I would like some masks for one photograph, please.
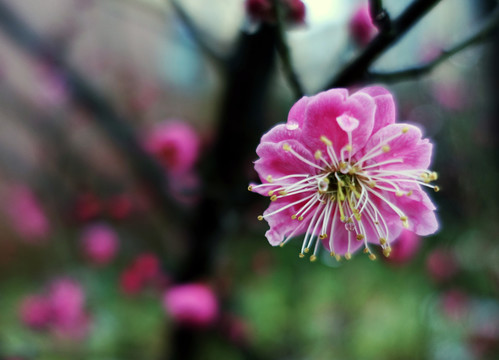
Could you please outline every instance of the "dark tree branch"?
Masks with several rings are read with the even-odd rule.
[[[32,56],[43,61],[48,61],[64,76],[73,100],[77,103],[93,112],[95,121],[129,160],[132,167],[141,179],[153,192],[156,200],[161,209],[171,216],[183,215],[183,211],[177,207],[167,191],[167,182],[164,176],[164,172],[142,148],[136,138],[132,128],[128,124],[106,100],[74,69],[60,55],[51,45],[42,38],[30,27],[6,4],[0,0],[0,29],[14,42]]]
[[[179,3],[177,0],[172,0],[171,3],[176,13],[182,21],[189,31],[194,41],[199,47],[204,54],[212,61],[221,68],[225,66],[227,61],[224,57],[207,44],[201,31],[200,30],[188,14]]]
[[[497,7],[480,29],[454,46],[446,50],[442,50],[440,56],[425,64],[402,70],[386,73],[370,72],[368,76],[370,80],[374,81],[389,82],[394,82],[414,79],[429,73],[442,63],[451,57],[465,49],[471,46],[476,45],[488,39],[492,35],[493,35],[499,24],[499,7]]]
[[[397,19],[393,21],[389,31],[381,31],[369,44],[362,53],[345,67],[326,87],[326,89],[345,86],[349,86],[366,80],[366,76],[369,68],[375,60],[379,58],[387,49],[393,45],[419,20],[432,8],[442,0],[414,0],[409,6]]]
[[[272,4],[276,10],[277,23],[276,24],[277,28],[276,47],[283,67],[284,73],[287,79],[295,98],[298,99],[304,95],[304,91],[296,73],[293,66],[291,58],[290,50],[287,43],[284,25],[285,20],[284,17],[283,5],[281,1],[272,0]]]
[[[390,31],[391,25],[391,20],[387,11],[383,8],[383,4],[382,0],[369,0],[370,15],[376,27],[381,31]]]

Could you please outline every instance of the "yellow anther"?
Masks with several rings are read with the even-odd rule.
[[[335,256],[336,261],[339,261],[337,262],[341,261],[341,256],[337,254]]]
[[[407,195],[405,196],[411,196],[413,193],[413,191],[411,190],[405,194]]]
[[[364,247],[363,253],[368,254],[369,253],[369,249],[366,247],[365,249]]]
[[[273,201],[277,200],[277,195],[272,195],[270,198],[271,201]]]
[[[409,227],[409,225],[408,221],[403,221],[402,224],[404,228],[408,229]]]
[[[332,142],[325,136],[323,134],[320,138],[321,141],[327,146],[332,146]]]
[[[317,159],[317,160],[321,158],[322,154],[323,153],[319,150],[317,150],[314,155],[315,159]]]
[[[377,259],[376,258],[375,254],[371,253],[370,255],[369,253],[369,259],[373,261]]]
[[[302,221],[303,219],[302,215],[301,217],[300,215],[298,218],[298,221]]]
[[[261,215],[260,215],[256,218],[260,221],[264,220],[263,219],[263,216]]]
[[[364,235],[362,234],[357,234],[356,237],[356,239],[360,241],[364,239]]]
[[[274,190],[270,190],[269,192],[268,190],[268,196],[272,196],[274,194]]]
[[[404,194],[405,193],[399,190],[397,190],[395,194],[396,194],[397,197],[402,197]]]
[[[252,191],[253,190],[253,186],[251,185],[249,185],[248,188],[249,191]]]
[[[348,251],[345,255],[345,259],[348,260],[350,260],[351,259],[351,255]]]
[[[381,245],[385,245],[387,241],[385,238],[380,238],[379,241]]]
[[[368,182],[368,186],[372,188],[376,187],[376,182],[372,180]]]
[[[406,126],[402,128],[402,133],[404,134],[408,132],[409,131],[409,127]]]
[[[299,253],[299,258],[303,258],[306,256],[302,253]]]
[[[352,146],[349,144],[347,144],[344,148],[346,151],[351,152],[352,150]]]
[[[283,196],[287,195],[286,191],[282,190],[283,191],[279,191],[279,195]]]
[[[273,181],[273,179],[271,175],[268,175],[266,178],[266,180],[270,183],[274,182]]]
[[[408,217],[404,215],[402,216],[400,216],[400,220],[405,221],[409,220],[408,219]]]
[[[294,213],[291,217],[291,219],[295,220],[296,218],[297,220],[297,215],[295,214]]]
[[[321,239],[325,239],[329,236],[327,234],[323,234],[321,235],[320,236]]]
[[[330,256],[335,257],[336,255],[334,251],[331,251],[330,254]]]
[[[435,192],[439,192],[440,190],[439,186],[434,186],[434,188],[433,188]]]
[[[360,221],[362,216],[362,214],[357,212],[357,213],[354,214],[354,218],[355,217],[357,221]]]
[[[311,250],[309,248],[305,248],[304,251],[304,253],[307,253]]]
[[[289,151],[291,150],[291,146],[289,144],[285,144],[284,143],[283,148],[285,151]]]
[[[317,257],[314,255],[313,254],[310,258],[310,262],[313,262],[317,260]]]
[[[436,172],[432,172],[430,175],[430,179],[433,181],[437,180],[438,178],[438,173]]]
[[[385,154],[386,153],[390,151],[390,147],[389,145],[386,145],[382,146],[382,150]]]
[[[343,170],[347,168],[347,164],[345,162],[341,161],[339,164],[340,169]]]
[[[283,248],[285,244],[283,241],[279,246],[282,248],[282,246]]]
[[[383,249],[383,254],[385,257],[389,257],[391,253],[391,249],[392,251],[391,247],[387,247]]]

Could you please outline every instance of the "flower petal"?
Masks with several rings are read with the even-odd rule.
[[[376,110],[374,123],[374,127],[372,133],[376,133],[380,129],[390,124],[395,123],[396,117],[396,109],[393,97],[389,91],[384,88],[380,86],[373,86],[364,88],[359,91],[373,97],[376,105]]]

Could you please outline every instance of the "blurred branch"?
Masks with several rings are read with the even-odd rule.
[[[180,216],[184,213],[177,207],[167,191],[167,183],[163,171],[149,155],[143,150],[132,129],[128,124],[117,112],[76,70],[72,68],[52,46],[42,38],[11,9],[4,1],[0,0],[0,28],[16,44],[34,57],[43,61],[48,61],[64,75],[74,101],[96,114],[93,118],[96,122],[121,150],[129,160],[131,165],[143,182],[150,186],[161,209],[171,216]]]
[[[188,14],[179,3],[177,0],[172,0],[171,3],[175,11],[190,33],[194,41],[199,47],[204,54],[212,61],[217,65],[222,68],[226,65],[227,60],[207,44],[201,31],[194,22]]]
[[[375,60],[379,58],[385,51],[393,45],[418,21],[432,8],[442,0],[414,0],[400,16],[392,22],[389,30],[381,29],[380,33],[372,40],[361,54],[343,68],[335,78],[327,84],[326,89],[352,85],[366,80],[366,76],[369,68]]]
[[[282,63],[284,72],[293,93],[296,99],[300,98],[304,95],[304,91],[292,64],[291,56],[289,47],[287,43],[285,31],[284,26],[284,14],[282,1],[272,0],[272,4],[276,10],[277,24],[276,23],[277,28],[276,47]]]
[[[370,80],[374,81],[389,82],[393,82],[409,80],[425,75],[430,72],[440,64],[456,54],[467,48],[478,44],[486,40],[490,37],[497,28],[499,24],[499,6],[498,6],[478,31],[463,40],[454,46],[446,50],[442,50],[440,56],[425,64],[398,71],[386,73],[370,72],[368,76]]]
[[[370,14],[373,21],[377,28],[381,31],[390,31],[391,25],[391,20],[387,11],[383,8],[383,4],[382,0],[369,0],[369,4]]]

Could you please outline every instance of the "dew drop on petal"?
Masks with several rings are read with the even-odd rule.
[[[295,130],[299,128],[299,124],[296,122],[288,122],[286,125],[287,130]]]

